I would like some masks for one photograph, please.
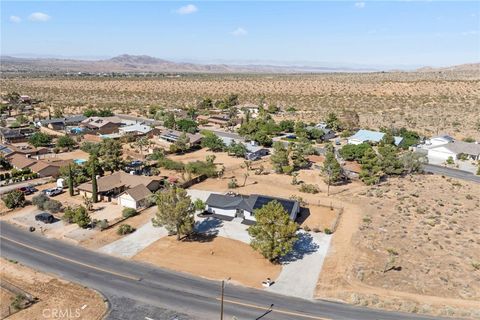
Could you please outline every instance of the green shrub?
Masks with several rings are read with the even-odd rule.
[[[62,203],[56,200],[50,199],[45,202],[44,202],[43,206],[44,210],[46,210],[52,213],[57,213],[61,211],[62,207]]]
[[[32,200],[32,204],[36,206],[40,210],[44,210],[44,205],[49,199],[46,195],[42,194],[40,194],[38,195],[33,197]]]
[[[205,202],[200,199],[196,199],[193,204],[196,210],[199,211],[203,211],[206,209],[206,205]]]
[[[79,206],[77,207],[67,207],[64,214],[63,219],[69,223],[76,223],[79,227],[84,228],[86,228],[92,221],[88,213],[87,209],[83,206]]]
[[[238,186],[237,180],[234,178],[232,179],[228,182],[228,188],[231,189],[237,188]]]
[[[314,194],[319,193],[319,189],[317,185],[312,184],[308,184],[302,183],[300,187],[299,191],[305,193],[309,193]]]
[[[124,224],[120,225],[117,231],[117,234],[122,235],[130,234],[131,233],[135,231],[135,228],[127,224]]]
[[[129,218],[134,216],[138,214],[138,213],[135,209],[131,208],[124,208],[122,212],[122,216],[125,218]]]
[[[104,230],[108,228],[109,224],[107,219],[104,219],[100,221],[99,224],[101,230]]]
[[[324,231],[324,233],[328,235],[332,234],[332,232],[329,228],[325,228]]]
[[[21,207],[25,206],[25,196],[23,192],[16,190],[15,190],[8,193],[2,197],[3,202],[4,202],[6,207],[10,209]]]

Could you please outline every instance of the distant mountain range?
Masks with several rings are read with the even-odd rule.
[[[145,55],[131,55],[125,54],[113,58],[100,60],[87,60],[44,58],[21,58],[9,56],[1,56],[1,72],[80,72],[99,73],[117,72],[140,73],[158,72],[159,73],[314,73],[337,72],[374,72],[383,70],[371,68],[344,68],[309,66],[283,66],[255,64],[246,65],[224,64],[207,64],[174,62]],[[446,68],[424,68],[417,70],[422,72],[451,71],[479,70],[480,64],[477,63]]]

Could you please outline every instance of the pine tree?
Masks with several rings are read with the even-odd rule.
[[[159,226],[163,226],[172,234],[176,234],[177,240],[180,240],[182,235],[188,235],[193,231],[194,223],[194,212],[195,210],[190,197],[187,194],[185,190],[174,186],[157,193],[157,202],[158,210],[155,217],[152,220],[153,225],[157,227]]]
[[[97,174],[97,160],[98,162],[97,155],[95,154],[91,154],[90,159],[91,168],[92,180],[92,201],[93,203],[97,203],[98,201],[98,196],[97,194],[98,190],[96,174]]]
[[[283,173],[283,167],[288,166],[289,163],[288,152],[284,145],[280,142],[275,142],[273,145],[273,149],[274,149],[273,153],[271,157],[271,162],[274,168],[275,172],[279,173]]]
[[[367,185],[377,184],[380,180],[383,175],[382,168],[379,160],[376,153],[373,149],[368,149],[362,158],[361,165],[360,179]]]
[[[335,157],[334,151],[333,153],[332,149],[328,150],[325,156],[325,160],[321,170],[324,177],[325,181],[328,185],[334,184],[340,182],[343,178],[342,169],[339,163]]]
[[[397,148],[390,144],[386,144],[388,145],[378,146],[379,156],[380,165],[383,172],[388,175],[398,175],[403,173],[404,169],[403,164],[397,155]]]
[[[68,181],[69,195],[72,196],[74,195],[74,188],[73,173],[71,165],[69,165],[68,168]]]
[[[296,232],[297,228],[297,224],[291,220],[288,214],[283,207],[278,201],[274,200],[260,208],[255,210],[254,213],[256,220],[256,224],[252,226],[248,229],[248,233],[252,238],[251,245],[254,249],[259,251],[263,256],[273,262],[278,262],[278,259],[284,256],[292,251],[297,238]]]

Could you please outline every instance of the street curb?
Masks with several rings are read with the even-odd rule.
[[[110,314],[112,310],[110,301],[108,299],[103,293],[98,290],[90,288],[89,289],[94,291],[103,298],[106,309],[104,313],[97,319],[101,320],[106,319],[109,314]]]

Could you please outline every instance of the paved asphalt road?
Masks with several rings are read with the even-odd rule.
[[[428,164],[424,164],[424,170],[429,173],[438,174],[446,176],[474,182],[480,183],[480,176],[473,175],[471,172],[440,166]]]
[[[170,319],[219,319],[220,300],[220,283],[180,273],[169,271],[141,263],[116,258],[101,254],[56,240],[49,239],[20,229],[4,222],[0,222],[0,241],[1,256],[78,283],[99,290],[108,298],[112,306],[109,319]],[[260,290],[227,284],[225,292],[225,319],[230,320],[234,316],[240,319],[284,320],[299,319],[353,319],[357,320],[392,319],[439,319],[432,317],[423,317],[419,315],[389,312],[319,300],[306,300],[279,295]]]
[[[45,177],[47,178],[40,178],[17,183],[5,186],[1,186],[0,189],[0,195],[22,187],[31,186],[35,186],[43,184],[44,184],[52,179],[49,177]]]

